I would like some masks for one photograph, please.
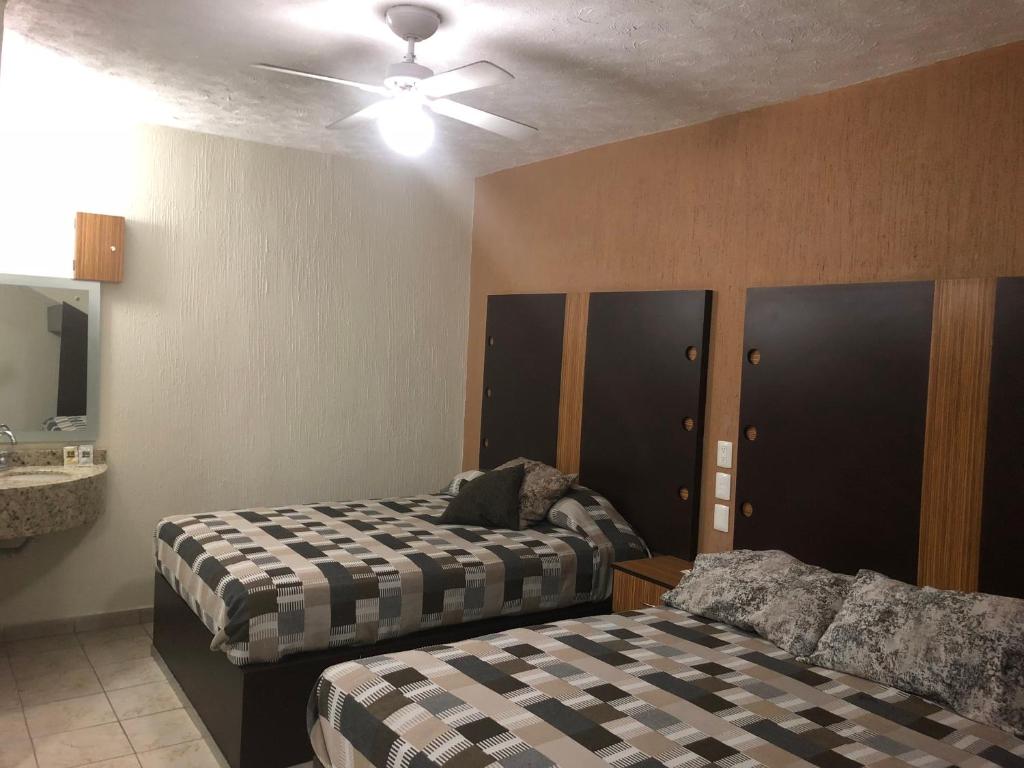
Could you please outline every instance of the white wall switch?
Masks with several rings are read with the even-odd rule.
[[[729,532],[730,511],[728,506],[723,504],[714,504],[714,529],[718,531],[725,532]]]
[[[716,473],[715,494],[717,499],[728,501],[731,497],[731,474],[723,472]]]
[[[717,446],[717,465],[722,468],[731,469],[733,465],[733,446],[732,442],[726,441],[718,441]]]

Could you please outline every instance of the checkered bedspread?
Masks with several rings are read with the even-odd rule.
[[[643,542],[601,496],[578,486],[568,494],[567,512],[556,517],[565,527],[548,524],[520,531],[439,525],[437,521],[452,497],[441,495],[233,511],[164,518],[155,531],[157,568],[214,635],[212,647],[222,649],[235,664],[275,661],[287,654],[346,645],[366,644],[424,629],[506,615],[525,614],[607,599],[611,589],[611,562],[646,556]]]
[[[1024,743],[1001,731],[974,723],[927,701],[862,679],[804,665],[768,642],[673,609],[661,608],[514,630],[478,639],[337,665],[324,672],[310,702],[310,736],[319,761],[337,768],[356,766],[477,768],[484,767],[599,766],[768,767],[874,768],[951,766],[1019,768],[1024,765]]]

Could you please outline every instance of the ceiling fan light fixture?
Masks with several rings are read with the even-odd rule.
[[[264,63],[252,64],[258,69],[340,85],[381,96],[384,100],[368,105],[325,126],[330,130],[376,120],[384,142],[395,152],[408,157],[423,155],[431,146],[436,136],[432,113],[515,140],[526,139],[538,133],[535,127],[472,107],[447,97],[515,80],[512,74],[489,61],[481,60],[437,74],[416,62],[415,44],[433,36],[442,20],[434,10],[414,5],[398,5],[387,9],[386,20],[392,31],[406,43],[407,49],[402,61],[389,65],[383,85],[376,85]]]
[[[399,94],[383,105],[381,113],[377,121],[379,130],[386,144],[394,151],[406,157],[417,157],[422,155],[432,146],[435,136],[435,123],[422,106],[421,100],[409,94]]]

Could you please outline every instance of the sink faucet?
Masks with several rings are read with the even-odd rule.
[[[11,445],[16,445],[17,441],[13,432],[6,424],[0,424],[0,437],[5,437],[9,441]],[[9,467],[9,456],[7,451],[0,451],[0,472],[6,471]]]

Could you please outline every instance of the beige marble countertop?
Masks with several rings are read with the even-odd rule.
[[[61,447],[31,446],[23,447],[19,444],[12,447],[0,446],[0,449],[7,449],[9,456],[11,467],[28,466],[63,466],[63,451]],[[106,449],[96,448],[94,452],[94,460],[97,465],[106,463]]]
[[[37,450],[11,451],[11,468],[0,473],[0,541],[14,540],[64,530],[93,522],[102,513],[104,506],[106,464],[101,463],[87,466],[62,466],[53,456],[60,456],[60,451]]]

